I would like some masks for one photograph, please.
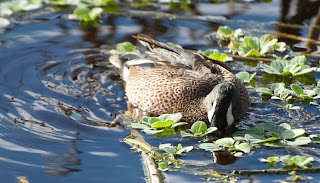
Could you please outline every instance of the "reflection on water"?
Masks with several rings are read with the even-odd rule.
[[[128,135],[128,131],[121,126],[109,127],[115,116],[126,110],[126,103],[118,71],[107,62],[109,56],[99,52],[99,47],[110,48],[121,41],[133,41],[132,34],[143,33],[165,42],[171,41],[193,49],[219,48],[216,42],[210,42],[207,38],[221,25],[227,24],[233,28],[242,28],[252,34],[257,34],[277,31],[307,37],[312,30],[319,31],[318,16],[314,8],[316,1],[305,2],[305,9],[293,13],[292,7],[301,1],[274,1],[270,4],[256,3],[241,4],[237,3],[217,4],[202,3],[193,5],[195,14],[200,15],[221,16],[225,18],[215,21],[210,20],[182,19],[156,18],[141,16],[130,16],[108,15],[101,26],[91,30],[81,30],[76,22],[71,22],[59,17],[61,12],[49,14],[39,11],[38,19],[23,17],[25,22],[0,36],[0,105],[0,177],[3,182],[14,182],[18,176],[25,176],[32,182],[109,182],[141,182],[144,176],[139,156],[118,140]],[[288,112],[283,109],[277,110],[280,102],[276,101],[263,102],[253,89],[249,87],[252,103],[247,116],[239,123],[238,128],[242,129],[258,124],[264,123],[266,119],[278,122],[286,122],[298,126],[303,122],[304,127],[314,133],[320,133],[319,129],[315,124],[319,125],[320,117],[316,115],[319,111],[314,107],[307,107],[307,110],[300,112]],[[260,166],[255,161],[258,157],[256,152],[251,158],[237,159],[227,156],[228,163],[221,155],[216,157],[216,164],[212,163],[212,157],[198,160],[218,170],[227,171],[237,166],[238,168]],[[309,41],[288,39],[292,46],[317,54],[318,44],[308,47]],[[194,182],[199,179],[191,175],[185,176],[175,172],[165,175],[168,182],[176,180]],[[245,66],[240,62],[230,63],[235,72],[245,70],[256,73],[256,68]],[[197,159],[208,152],[199,151],[196,155],[189,154],[184,158]],[[291,27],[281,26],[276,21],[284,23],[294,23],[300,25]],[[150,143],[159,144],[159,139],[150,137]],[[310,38],[317,40],[315,33]],[[186,145],[191,141],[181,140]],[[186,14],[180,9],[179,15]],[[248,167],[246,160],[252,161]],[[176,13],[176,11],[165,11],[169,13]],[[256,181],[264,178],[256,177]],[[56,18],[45,19],[47,16]],[[240,20],[250,20],[249,23]],[[282,2],[283,6],[277,6]],[[302,17],[297,19],[292,17]]]

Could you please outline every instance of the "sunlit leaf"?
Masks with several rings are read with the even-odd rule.
[[[217,144],[211,143],[201,143],[199,146],[199,148],[204,149],[208,151],[220,151],[221,149]]]
[[[207,128],[207,127],[206,123],[205,123],[201,121],[198,121],[194,123],[191,127],[191,131],[193,134],[200,133],[204,134],[206,132]]]
[[[253,144],[257,143],[264,142],[264,140],[267,138],[261,135],[255,134],[246,134],[245,137],[245,139],[249,142]]]
[[[210,127],[206,130],[205,134],[209,134],[217,131],[218,130],[217,127]]]
[[[187,146],[185,147],[184,147],[177,151],[176,154],[181,155],[182,153],[186,153],[191,151],[192,149],[193,151],[193,146]]]
[[[303,89],[299,86],[295,84],[291,84],[290,86],[293,91],[298,95],[304,94],[303,93]]]
[[[231,34],[232,36],[232,31],[230,27],[228,26],[220,26],[217,31],[218,36],[221,38],[230,38]]]
[[[158,162],[158,169],[161,171],[167,171],[168,169],[167,170],[167,166],[164,162],[160,162],[159,164]]]
[[[291,63],[301,65],[299,66],[307,64],[307,60],[305,56],[303,55],[301,56],[297,56],[290,60]]]
[[[191,134],[184,131],[181,131],[180,133],[182,137],[186,138],[190,137],[194,137],[195,136]]]
[[[250,153],[252,146],[248,145],[250,144],[244,143],[240,143],[239,145],[235,145],[234,150],[238,150],[243,152],[246,153]]]
[[[233,138],[227,137],[226,138],[222,138],[217,140],[215,143],[217,145],[224,146],[225,147],[229,147],[233,145],[235,141],[234,140]]]
[[[89,17],[92,19],[97,19],[99,15],[103,12],[103,9],[99,7],[95,7],[91,9],[89,13]]]
[[[181,120],[182,116],[182,115],[181,113],[178,113],[174,114],[163,114],[158,117],[161,121],[164,121],[171,120],[175,122],[177,122]]]
[[[262,127],[266,130],[270,132],[275,132],[280,134],[286,130],[284,127],[274,124],[276,123],[270,122],[268,122],[262,125]]]
[[[147,134],[149,135],[153,135],[159,133],[164,132],[164,130],[157,130],[147,129],[142,130]]]
[[[295,133],[293,131],[289,130],[286,130],[282,132],[280,136],[281,136],[282,139],[293,139],[295,137]]]
[[[144,124],[136,123],[132,123],[131,126],[132,128],[137,129],[145,130],[146,129],[150,129],[152,128]]]
[[[249,82],[250,76],[250,74],[249,73],[245,71],[240,71],[242,72],[238,72],[236,75],[241,81],[242,82]]]
[[[156,129],[167,128],[171,126],[174,122],[173,120],[168,120],[166,121],[159,121],[152,123],[152,127]]]
[[[117,51],[120,52],[129,52],[134,50],[134,45],[133,47],[132,43],[128,42],[124,42],[122,43],[118,43],[116,47]]]
[[[177,122],[179,123],[175,123],[171,125],[171,128],[175,128],[179,126],[187,125],[189,123],[185,122]]]
[[[295,139],[292,141],[287,141],[286,144],[292,146],[297,146],[306,145],[310,143],[311,143],[311,139],[308,137],[299,137]]]
[[[273,45],[275,46],[273,46],[276,51],[283,52],[286,50],[286,43],[284,42],[278,42]]]

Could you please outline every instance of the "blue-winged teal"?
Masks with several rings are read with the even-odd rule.
[[[122,78],[125,82],[125,89],[128,100],[131,104],[143,110],[149,115],[158,115],[166,113],[174,113],[181,112],[183,115],[183,120],[191,124],[199,120],[204,121],[211,126],[216,126],[222,133],[236,120],[244,116],[249,106],[249,98],[245,87],[232,71],[225,63],[210,59],[199,53],[183,49],[179,46],[164,44],[142,34],[134,36],[139,42],[138,51],[112,55],[109,60],[113,65],[121,69]]]

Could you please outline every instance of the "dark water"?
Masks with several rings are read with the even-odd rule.
[[[51,12],[50,8],[14,17],[18,24],[0,36],[0,174],[1,182],[16,182],[18,176],[24,176],[32,182],[143,182],[145,177],[140,156],[119,140],[129,134],[128,130],[120,126],[108,127],[114,116],[127,109],[117,71],[106,62],[109,56],[98,52],[101,45],[112,45],[124,41],[133,41],[131,34],[143,33],[165,42],[173,42],[189,48],[198,49],[215,48],[224,50],[206,38],[215,31],[219,25],[228,25],[232,28],[242,28],[251,35],[260,36],[264,33],[271,33],[277,35],[277,31],[307,37],[309,29],[307,26],[312,26],[317,13],[313,8],[319,4],[305,4],[306,9],[296,12],[299,1],[294,1],[286,5],[286,1],[274,1],[269,4],[260,3],[240,4],[195,4],[196,14],[202,15],[225,16],[225,20],[213,21],[190,19],[153,18],[144,16],[129,16],[109,15],[103,20],[103,24],[94,30],[84,30],[75,22],[69,21],[63,15],[71,12]],[[289,123],[296,127],[301,126],[314,134],[320,134],[320,120],[319,109],[313,106],[307,106],[303,112],[289,112],[278,107],[282,103],[278,101],[264,102],[252,88],[248,87],[252,101],[248,114],[239,124],[239,128],[244,128],[269,121]],[[258,158],[290,153],[299,155],[299,149],[255,149],[253,155],[239,159],[233,164],[224,166],[213,164],[210,152],[199,151],[180,158],[187,162],[197,159],[196,163],[207,164],[208,168],[225,172],[235,169],[267,169],[267,165],[257,162]],[[319,66],[319,45],[312,49],[307,46],[307,42],[294,40],[279,36],[279,40],[284,40],[294,48],[312,53],[310,60],[315,66]],[[169,172],[165,174],[166,182],[204,182],[198,176],[177,172]],[[284,180],[290,175],[281,175],[265,176],[240,177],[243,182],[267,182]],[[251,72],[258,72],[258,76],[262,75],[261,71],[243,64],[245,62],[231,62],[232,69],[236,72],[244,70]],[[320,159],[318,145],[302,149]],[[147,137],[148,142],[155,145],[159,144],[159,138]],[[304,174],[313,177],[312,182],[317,182],[318,174]],[[289,23],[296,26],[279,26],[278,22]],[[180,138],[162,139],[174,143]],[[183,139],[185,145],[195,143]],[[313,166],[319,166],[318,159]],[[292,52],[293,56],[300,52]]]

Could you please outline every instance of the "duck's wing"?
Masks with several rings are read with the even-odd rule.
[[[139,41],[140,45],[138,45],[138,47],[140,51],[140,53],[144,52],[144,50],[147,55],[156,56],[159,58],[157,60],[170,62],[172,66],[185,66],[185,67],[193,69],[195,60],[201,58],[200,55],[197,55],[192,52],[188,50],[186,50],[176,45],[171,45],[157,41],[147,36],[142,34],[132,36],[135,38]]]
[[[142,47],[139,48],[140,52],[144,52],[146,49],[150,51],[145,51],[150,54],[150,52],[161,57],[165,60],[171,62],[171,64],[175,66],[177,65],[181,66],[182,65],[189,68],[196,70],[200,67],[199,66],[200,64],[202,68],[206,67],[210,70],[211,70],[214,64],[219,65],[232,73],[234,73],[233,72],[229,66],[223,62],[211,59],[204,55],[190,50],[186,50],[181,47],[177,45],[171,45],[160,42],[149,37],[143,34],[139,34],[132,36],[135,38],[141,43]]]

